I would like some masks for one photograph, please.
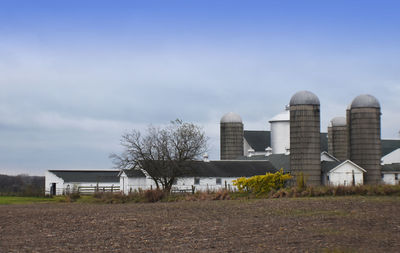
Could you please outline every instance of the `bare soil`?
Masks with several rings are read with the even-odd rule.
[[[281,199],[210,201],[142,204],[68,204],[64,203],[48,204],[8,205],[0,206],[0,252],[177,252],[400,252],[400,197],[338,197],[332,198]]]

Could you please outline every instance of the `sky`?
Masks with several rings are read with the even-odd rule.
[[[345,115],[345,110],[354,98],[361,94],[372,94],[379,100],[382,108],[382,138],[399,138],[400,122],[399,112],[400,104],[400,1],[296,1],[256,1],[212,0],[186,1],[89,1],[45,1],[1,0],[0,5],[0,174],[18,174],[43,175],[48,169],[113,169],[109,154],[123,151],[120,143],[121,135],[133,129],[144,131],[149,125],[162,126],[177,118],[200,125],[209,138],[209,155],[211,160],[219,160],[219,121],[224,114],[232,111],[241,115],[246,130],[269,130],[268,120],[283,110],[293,94],[301,90],[309,90],[318,96],[321,102],[321,131],[326,131],[331,118]]]

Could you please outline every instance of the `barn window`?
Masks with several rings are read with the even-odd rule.
[[[396,172],[395,176],[395,180],[398,180],[398,174]]]
[[[217,185],[221,185],[222,183],[222,182],[221,178],[216,178],[216,183]]]
[[[195,185],[199,185],[200,183],[200,178],[194,178],[194,183]]]

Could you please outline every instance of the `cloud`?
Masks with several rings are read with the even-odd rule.
[[[375,39],[382,42],[379,46],[361,40],[365,37],[342,36],[332,40],[333,35],[328,32],[319,34],[301,28],[299,32],[280,31],[277,26],[262,30],[257,26],[250,28],[250,21],[238,30],[223,31],[223,25],[209,32],[198,22],[197,29],[183,34],[158,31],[153,27],[132,28],[124,33],[117,29],[113,32],[99,33],[88,31],[92,36],[79,37],[84,31],[71,24],[71,31],[65,34],[39,30],[32,32],[20,31],[3,33],[0,49],[0,153],[0,168],[26,169],[35,172],[41,173],[45,168],[106,168],[112,166],[107,155],[120,150],[119,140],[122,133],[130,129],[144,129],[149,124],[161,125],[178,118],[203,126],[210,139],[210,159],[219,159],[219,120],[227,112],[234,111],[242,116],[246,129],[257,130],[269,129],[268,120],[281,111],[296,91],[306,89],[315,93],[321,100],[321,131],[325,131],[330,119],[339,115],[344,116],[347,105],[359,94],[368,93],[375,95],[382,103],[382,137],[396,137],[400,121],[396,111],[400,106],[399,50],[383,37]],[[173,31],[174,26],[169,26],[167,31]],[[185,24],[178,31],[187,29]]]

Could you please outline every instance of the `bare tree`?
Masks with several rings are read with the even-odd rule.
[[[207,149],[207,138],[203,130],[198,126],[192,123],[186,123],[181,120],[177,119],[164,128],[157,128],[149,125],[144,136],[139,130],[135,130],[122,136],[121,145],[125,148],[121,155],[113,154],[111,156],[115,165],[121,169],[134,169],[139,168],[146,172],[152,178],[155,183],[157,188],[162,188],[166,191],[170,191],[173,184],[177,177],[191,174],[188,162],[199,158]]]

